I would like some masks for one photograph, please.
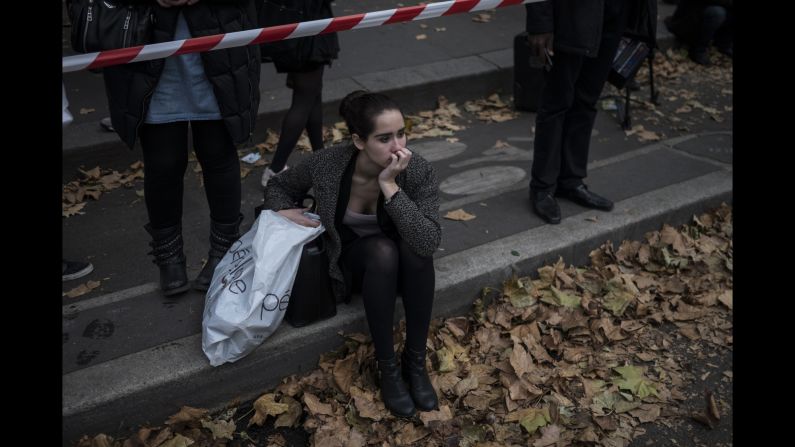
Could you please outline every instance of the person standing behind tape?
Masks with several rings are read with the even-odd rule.
[[[646,22],[653,14],[656,21],[656,0],[549,0],[526,5],[526,27],[531,53],[537,58],[548,60],[536,123],[536,130],[530,186],[530,198],[534,212],[548,223],[557,224],[561,221],[560,208],[554,196],[567,198],[585,207],[609,211],[613,209],[613,202],[590,191],[582,181],[586,177],[590,139],[597,111],[596,104],[607,78],[621,38],[628,23]]]
[[[304,129],[306,129],[313,152],[323,148],[322,122],[322,82],[324,67],[339,55],[339,46],[337,32],[319,35],[285,40],[260,45],[264,62],[272,61],[278,73],[287,73],[287,87],[293,90],[291,105],[282,122],[280,136],[271,165],[265,169],[261,178],[261,183],[264,189],[272,177],[287,168],[286,163]],[[268,27],[329,18],[333,17],[330,0],[258,0],[260,27]]]
[[[193,284],[197,290],[207,290],[216,265],[239,235],[241,196],[240,169],[236,146],[250,142],[259,104],[260,53],[257,44],[200,53],[192,53],[155,60],[108,67],[103,70],[113,129],[132,150],[139,136],[144,158],[144,192],[149,221],[144,227],[152,238],[152,254],[160,272],[160,286],[166,297],[189,290],[183,246],[182,225],[183,180],[188,161],[188,128],[192,133],[195,153],[201,167],[211,220],[210,247],[207,261]],[[150,44],[257,28],[254,0],[157,0],[154,10],[154,27]]]
[[[93,263],[81,261],[73,261],[62,258],[62,281],[69,281],[83,277],[91,273],[94,269]],[[66,94],[65,87],[62,83],[62,127],[66,127],[73,122],[73,116],[68,108],[69,104]]]

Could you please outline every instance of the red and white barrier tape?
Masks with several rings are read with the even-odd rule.
[[[222,49],[355,29],[374,27],[402,22],[423,20],[448,15],[543,1],[548,0],[453,0],[447,1],[338,17],[276,26],[181,40],[65,57],[62,61],[62,73],[163,58],[174,55]]]

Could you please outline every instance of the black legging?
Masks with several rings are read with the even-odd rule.
[[[171,227],[182,221],[183,183],[188,161],[188,121],[161,124],[143,124],[139,130],[144,161],[144,191],[146,204],[151,226],[156,229]],[[202,168],[205,192],[209,204],[211,220],[221,223],[236,222],[239,216],[241,197],[241,186],[239,161],[236,149],[222,120],[190,122],[195,153]]]
[[[354,288],[360,284],[368,323],[375,347],[376,359],[381,360],[388,359],[395,355],[393,344],[393,323],[395,303],[397,291],[401,290],[406,319],[406,347],[416,351],[424,352],[429,328],[435,285],[435,274],[432,257],[422,257],[413,252],[403,240],[397,243],[382,234],[377,234],[357,239],[345,248],[341,257],[344,267],[353,273]]]
[[[320,64],[313,71],[289,73],[292,88],[293,92],[291,106],[284,118],[282,124],[280,138],[270,168],[274,172],[280,172],[284,167],[288,158],[305,128],[306,128],[313,152],[323,148],[322,127],[322,81],[324,65]]]

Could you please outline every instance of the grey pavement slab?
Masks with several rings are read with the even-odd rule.
[[[691,139],[675,145],[675,148],[696,156],[712,159],[722,163],[731,164],[733,159],[733,141],[732,136],[724,133],[715,133],[717,134],[703,135],[696,139]]]

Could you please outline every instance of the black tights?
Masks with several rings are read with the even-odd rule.
[[[140,129],[140,135],[144,161],[144,195],[151,226],[158,230],[179,224],[182,218],[183,182],[188,160],[188,121],[161,124],[143,124]],[[190,125],[192,131],[194,150],[202,169],[204,187],[210,210],[211,219],[220,223],[229,223],[236,222],[240,211],[241,189],[239,160],[236,149],[222,120],[192,121]]]
[[[274,172],[278,173],[283,169],[289,156],[301,135],[306,128],[313,152],[323,148],[322,127],[322,85],[323,67],[322,63],[314,70],[307,72],[299,72],[289,73],[292,88],[293,92],[291,106],[284,118],[282,124],[280,138],[270,168]]]
[[[393,324],[396,295],[399,289],[402,293],[402,298],[406,319],[406,347],[416,351],[424,352],[430,323],[435,285],[435,274],[432,257],[421,257],[412,251],[404,241],[395,242],[382,234],[377,234],[357,239],[346,247],[342,255],[343,266],[353,273],[354,287],[360,283],[368,323],[375,347],[376,359],[381,360],[388,359],[395,355],[393,344]]]

